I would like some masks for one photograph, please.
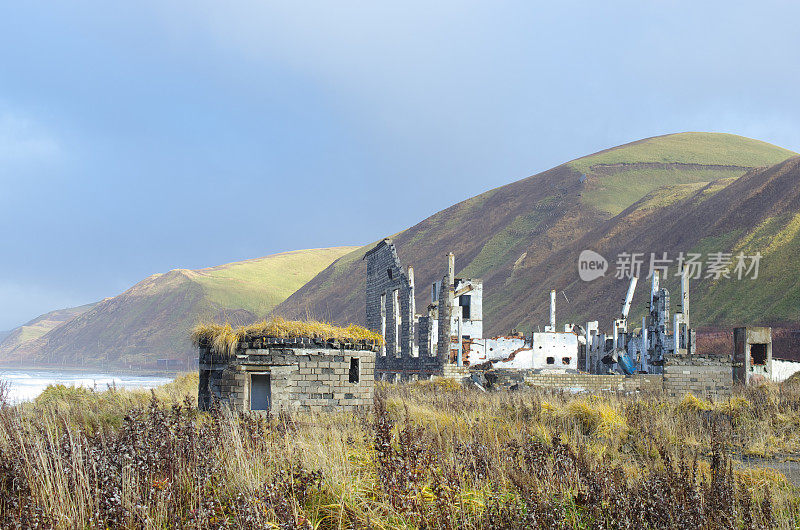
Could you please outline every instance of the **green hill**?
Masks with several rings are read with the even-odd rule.
[[[587,176],[587,191],[582,201],[610,214],[617,214],[650,192],[659,188],[679,184],[698,183],[702,184],[721,179],[742,176],[749,168],[770,166],[796,154],[790,151],[764,142],[729,134],[715,133],[681,133],[646,139],[575,160],[566,165]]]
[[[427,285],[443,276],[447,251],[455,252],[458,275],[483,278],[485,332],[496,334],[546,321],[548,290],[570,288],[569,299],[581,292],[582,306],[574,302],[561,313],[579,319],[615,314],[626,287],[601,283],[577,284],[577,255],[585,248],[595,248],[598,241],[619,237],[632,242],[651,241],[654,252],[668,234],[671,218],[661,219],[662,225],[647,225],[648,212],[668,211],[680,216],[682,201],[707,199],[734,185],[755,170],[784,161],[797,154],[774,145],[734,135],[714,133],[683,133],[646,139],[596,153],[482,194],[452,206],[393,236],[402,263],[414,266],[417,289],[417,306],[422,312],[429,302]],[[369,244],[333,264],[275,308],[276,313],[293,318],[309,312],[342,323],[364,321],[365,266],[360,258],[373,244]],[[697,314],[708,321],[728,321],[724,318]],[[793,206],[786,205],[787,211],[775,215],[794,215]],[[762,220],[756,216],[750,220],[754,229]],[[717,217],[727,213],[724,206],[718,206]],[[696,229],[686,228],[697,236],[705,235]],[[680,242],[664,251],[680,249]]]
[[[24,343],[38,339],[53,329],[73,319],[83,313],[91,309],[95,304],[88,304],[82,306],[57,310],[46,313],[8,332],[2,337],[0,337],[0,352],[9,351]]]
[[[263,317],[278,304],[339,257],[352,251],[354,246],[289,252],[198,270],[178,269],[150,276],[119,295],[105,300],[31,339],[0,349],[0,361],[59,363],[70,365],[91,365],[140,366],[159,358],[185,358],[193,353],[188,337],[189,329],[200,320],[229,320],[239,323],[247,323]]]
[[[499,319],[499,326],[524,327],[541,320],[548,307],[542,293],[551,286],[568,293],[569,303],[560,303],[559,320],[581,322],[615,314],[625,294],[628,281],[615,278],[615,258],[622,253],[640,253],[646,257],[642,270],[643,275],[648,272],[650,253],[660,256],[664,252],[675,261],[680,253],[699,253],[703,262],[707,264],[711,253],[726,253],[730,258],[729,277],[710,278],[705,264],[701,275],[690,282],[692,323],[697,326],[726,327],[749,324],[793,326],[800,322],[800,265],[795,261],[800,252],[800,157],[795,157],[770,167],[754,170],[735,180],[713,183],[694,190],[684,187],[679,195],[668,189],[657,190],[610,220],[550,256],[537,268],[511,277],[503,293],[514,293],[513,297],[501,297],[499,304],[508,308]],[[579,252],[588,247],[607,258],[611,269],[605,277],[586,283],[577,278],[577,260]],[[734,270],[739,251],[748,257],[761,253],[758,276],[743,274],[740,280]],[[634,298],[631,316],[635,322],[645,313],[650,281],[643,279]],[[677,264],[673,262],[662,285],[678,294]],[[663,193],[679,198],[664,206],[659,199]],[[512,302],[519,298],[537,300],[526,307]]]

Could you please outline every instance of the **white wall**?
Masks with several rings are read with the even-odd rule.
[[[784,381],[795,373],[800,372],[800,362],[779,360],[773,359],[772,362],[772,380],[778,382]]]
[[[578,337],[575,333],[555,332],[540,332],[533,334],[533,344],[529,345],[525,343],[524,339],[515,337],[499,337],[474,341],[467,360],[473,365],[492,360],[494,368],[542,369],[563,371],[567,369],[578,370]],[[553,364],[547,364],[548,357],[552,358]],[[564,358],[568,358],[568,364],[563,363]],[[516,351],[513,359],[508,358]]]

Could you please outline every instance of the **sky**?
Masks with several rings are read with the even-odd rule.
[[[800,4],[796,2],[681,2],[665,1],[605,2],[448,2],[267,2],[171,1],[133,2],[0,2],[0,330],[12,328],[44,312],[112,297],[149,275],[177,268],[200,268],[294,249],[366,244],[406,228],[459,201],[602,149],[654,135],[685,131],[731,132],[800,151]]]

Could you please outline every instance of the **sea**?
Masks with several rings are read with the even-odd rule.
[[[34,400],[49,385],[63,385],[89,388],[98,391],[103,391],[111,387],[131,389],[147,389],[156,387],[172,381],[173,377],[144,375],[124,374],[111,372],[75,371],[52,369],[6,369],[0,368],[0,380],[7,382],[9,386],[8,400],[12,403],[17,403]]]

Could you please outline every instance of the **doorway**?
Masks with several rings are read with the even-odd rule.
[[[250,374],[250,410],[269,410],[271,402],[271,393],[270,374],[265,374]]]

